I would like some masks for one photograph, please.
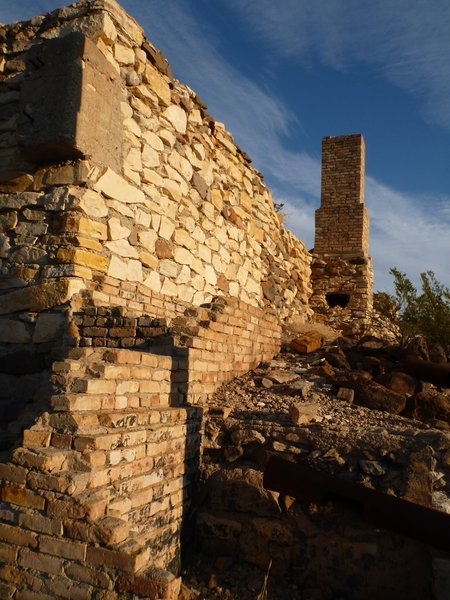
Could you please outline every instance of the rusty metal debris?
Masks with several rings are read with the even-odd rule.
[[[413,356],[407,356],[404,361],[404,371],[409,374],[422,381],[428,382],[446,388],[450,388],[450,363],[440,364],[420,359]]]
[[[274,455],[266,466],[264,474],[264,486],[268,489],[316,504],[324,504],[330,501],[340,502],[351,508],[376,527],[404,535],[427,544],[446,550],[450,550],[450,515],[446,513],[370,489],[364,486],[322,473],[305,465],[292,462]]]

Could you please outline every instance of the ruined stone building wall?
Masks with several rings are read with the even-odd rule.
[[[311,300],[311,305],[315,312],[333,324],[340,325],[347,323],[350,332],[368,322],[372,305],[373,272],[369,250],[369,216],[364,201],[365,144],[362,135],[348,135],[350,136],[326,137],[322,143],[322,163],[321,206],[316,212],[316,222],[312,269],[312,278],[313,294]]]
[[[282,227],[262,178],[220,123],[214,121],[194,93],[174,79],[164,57],[144,38],[142,29],[112,0],[79,3],[24,23],[0,28],[0,166],[0,423],[1,427],[0,588],[5,596],[29,592],[38,597],[176,597],[179,571],[180,533],[194,493],[200,449],[201,401],[219,385],[274,355],[280,347],[280,320],[296,314],[309,315],[310,257],[303,244]]]

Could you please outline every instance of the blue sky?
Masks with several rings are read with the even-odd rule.
[[[446,0],[373,0],[369,3],[358,0],[162,0],[123,0],[122,5],[142,24],[149,39],[165,53],[177,78],[192,87],[209,107],[210,114],[224,123],[239,145],[252,157],[254,165],[263,173],[276,202],[285,202],[286,225],[311,248],[313,244],[314,210],[320,204],[320,152],[322,136],[363,132],[366,143],[366,201],[371,217],[370,251],[374,262],[376,289],[390,288],[389,268],[395,265],[414,279],[421,270],[432,269],[440,280],[450,287],[450,35],[450,3]],[[48,11],[64,4],[61,0],[0,0],[0,22],[10,22]]]

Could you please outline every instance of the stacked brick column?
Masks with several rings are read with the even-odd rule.
[[[322,145],[322,179],[321,206],[316,212],[316,225],[312,272],[313,295],[311,299],[311,304],[315,311],[329,321],[339,324],[346,322],[359,326],[366,321],[371,310],[373,277],[370,257],[368,253],[369,229],[369,216],[364,203],[364,183],[365,147],[362,135],[357,134],[345,136],[324,138]]]

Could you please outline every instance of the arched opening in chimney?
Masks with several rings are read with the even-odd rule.
[[[344,308],[349,304],[350,298],[350,294],[338,293],[333,292],[326,294],[326,300],[329,307],[332,308],[339,306],[339,307]]]

